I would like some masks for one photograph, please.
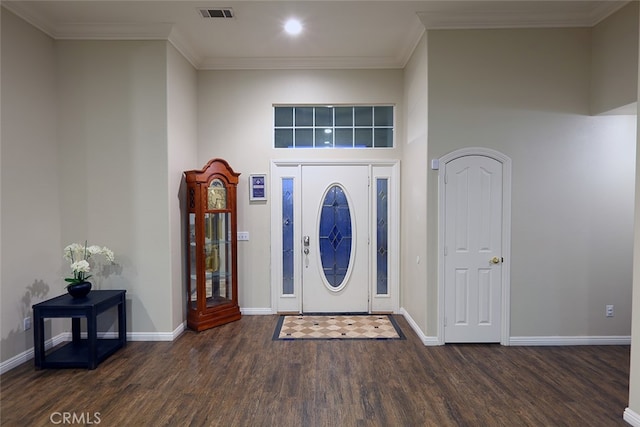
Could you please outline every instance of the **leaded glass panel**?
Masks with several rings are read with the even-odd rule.
[[[377,282],[376,287],[378,295],[384,294],[388,294],[388,225],[389,221],[388,212],[388,179],[384,178],[378,178],[376,186],[376,242],[376,260]]]
[[[283,275],[282,292],[285,295],[290,295],[294,293],[294,199],[293,178],[282,178],[282,243],[283,247],[282,258]]]
[[[319,234],[320,256],[325,279],[331,287],[336,288],[341,286],[346,276],[351,259],[352,241],[352,229],[350,208],[343,188],[338,185],[334,185],[328,191],[322,203],[320,217]]]

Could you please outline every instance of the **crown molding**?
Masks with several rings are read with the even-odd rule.
[[[400,51],[397,57],[303,57],[299,58],[283,57],[202,57],[189,39],[171,23],[64,23],[53,26],[39,18],[28,2],[12,1],[3,1],[2,5],[52,38],[62,40],[167,40],[198,70],[266,69],[376,69],[402,68],[407,62],[425,30],[419,18],[410,29],[405,44],[406,48]]]
[[[421,39],[426,31],[427,30],[417,15],[411,27],[407,29],[407,36],[402,44],[403,48],[400,50],[397,58],[398,68],[404,68],[410,59]]]
[[[201,70],[224,70],[293,69],[379,69],[402,68],[402,64],[397,57],[249,57],[208,57],[203,60],[197,68]]]
[[[630,1],[619,1],[593,2],[579,14],[574,10],[563,9],[563,2],[558,2],[553,12],[539,8],[540,5],[535,2],[502,2],[498,1],[480,2],[460,2],[458,10],[453,10],[449,7],[436,5],[430,10],[417,13],[421,21],[428,30],[435,29],[490,29],[513,28],[525,28],[592,27],[625,6]]]
[[[591,11],[590,17],[591,19],[591,24],[587,26],[594,26],[598,24],[630,3],[633,0],[625,1],[617,1],[613,0],[615,1],[601,2],[596,3]]]
[[[192,44],[186,36],[180,31],[174,27],[171,31],[169,35],[168,40],[182,55],[194,68],[199,69],[199,65],[202,61],[202,56],[194,49]]]
[[[629,3],[629,1],[617,1],[589,2],[590,6],[578,14],[562,7],[562,2],[558,2],[554,13],[544,12],[535,1],[477,1],[443,2],[435,1],[429,5],[429,10],[418,12],[415,20],[406,30],[406,36],[402,46],[393,57],[220,57],[203,57],[193,42],[172,23],[63,23],[55,24],[44,20],[30,1],[0,0],[1,5],[54,39],[81,40],[167,40],[198,70],[264,69],[374,69],[403,68],[409,60],[425,31],[433,29],[541,28],[560,27],[591,27],[597,24]]]
[[[11,1],[1,0],[0,5],[24,20],[46,34],[55,39],[53,29],[47,21],[41,18],[37,12],[32,7],[29,2],[21,1]]]
[[[173,27],[173,23],[140,23],[136,22],[126,23],[62,23],[52,24],[41,18],[29,1],[6,1],[2,1],[2,6],[53,38],[63,40],[67,39],[102,40],[168,40]]]
[[[174,25],[170,23],[64,23],[56,26],[54,33],[54,38],[64,40],[74,39],[97,40],[168,40]]]

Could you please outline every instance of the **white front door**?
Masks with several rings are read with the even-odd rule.
[[[331,165],[327,166],[306,165],[302,167],[302,232],[303,236],[302,273],[302,312],[368,312],[369,267],[368,262],[369,198],[368,177],[369,167],[365,165]]]
[[[444,332],[445,342],[501,342],[502,296],[502,248],[503,176],[502,163],[489,157],[478,155],[469,155],[455,159],[445,164],[444,267],[444,291],[445,295]]]

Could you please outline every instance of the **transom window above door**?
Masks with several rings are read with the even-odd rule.
[[[306,105],[290,106],[274,106],[274,148],[392,148],[394,144],[394,109],[393,105],[359,106],[338,106],[318,105],[312,106]]]

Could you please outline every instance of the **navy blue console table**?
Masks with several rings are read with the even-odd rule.
[[[34,327],[34,338],[35,368],[71,368],[78,367],[82,368],[95,369],[99,363],[126,345],[126,311],[125,290],[93,290],[84,298],[76,299],[67,294],[33,305]],[[46,355],[45,348],[44,318],[72,318],[72,341]],[[97,316],[116,305],[118,312],[118,339],[97,339]],[[87,338],[82,340],[80,321],[82,317],[86,318],[87,328]]]

